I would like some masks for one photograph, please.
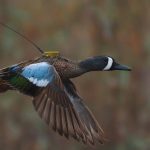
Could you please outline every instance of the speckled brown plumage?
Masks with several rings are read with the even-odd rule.
[[[73,61],[63,57],[58,56],[56,57],[49,57],[43,56],[39,58],[38,58],[33,61],[32,62],[32,63],[43,62],[43,61],[47,62],[55,67],[56,71],[58,72],[62,79],[63,78],[73,78],[78,76],[85,72],[85,71],[80,68],[77,61]],[[26,65],[29,63],[27,62],[28,63],[24,65]]]

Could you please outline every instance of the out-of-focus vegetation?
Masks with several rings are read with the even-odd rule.
[[[132,73],[122,72],[96,72],[87,74],[74,80],[80,93],[101,124],[106,134],[111,140],[104,145],[97,145],[95,149],[112,150],[150,150],[150,10],[149,8],[150,4],[149,0],[76,0],[22,0],[0,0],[0,20],[8,24],[26,35],[46,50],[59,50],[66,57],[77,60],[96,55],[111,55],[119,61],[133,67]],[[3,150],[55,150],[63,149],[68,150],[89,150],[92,148],[84,145],[73,140],[68,141],[64,138],[60,137],[47,127],[40,119],[32,106],[31,98],[14,92],[8,92],[0,96],[0,149]],[[31,59],[38,56],[38,53],[34,47],[7,29],[0,27],[0,68],[9,65],[28,59]]]

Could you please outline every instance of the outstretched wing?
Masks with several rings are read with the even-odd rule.
[[[99,141],[100,143],[104,143],[104,134],[98,123],[90,111],[76,92],[74,84],[69,80],[65,80],[61,79],[54,67],[46,62],[41,62],[39,63],[29,64],[23,68],[17,65],[10,68],[6,70],[6,74],[4,74],[3,79],[7,81],[12,87],[18,90],[23,93],[27,94],[33,97],[33,103],[36,110],[42,119],[57,132],[61,135],[65,136],[67,138],[72,137],[79,141],[83,141],[85,143],[95,144],[95,141]]]
[[[73,106],[77,113],[82,123],[84,128],[85,128],[84,131],[86,131],[85,134],[85,136],[87,136],[88,141],[92,144],[96,143],[94,142],[96,141],[100,141],[98,142],[103,143],[106,139],[104,135],[104,132],[90,110],[89,109],[84,103],[82,99],[78,94],[76,90],[76,88],[74,84],[69,80],[65,81],[65,84],[64,84],[68,95],[73,105]]]
[[[82,100],[78,95],[76,92],[75,87],[71,81],[69,80],[65,81],[61,80],[61,79],[57,72],[55,70],[55,74],[53,80],[51,80],[46,87],[42,89],[40,93],[36,96],[34,98],[33,103],[37,112],[38,112],[41,118],[50,126],[57,132],[61,135],[63,135],[67,138],[72,137],[79,141],[81,140],[85,143],[95,144],[95,141],[99,141],[101,143],[105,142],[104,141],[104,134],[98,123],[90,111],[85,105]]]

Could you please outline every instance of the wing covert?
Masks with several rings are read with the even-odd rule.
[[[28,79],[28,80],[34,84],[39,87],[46,87],[54,78],[55,70],[54,72],[54,67],[46,62],[39,62],[41,63],[37,63],[31,64],[23,68],[21,75]]]

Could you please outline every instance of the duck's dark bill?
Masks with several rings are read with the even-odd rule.
[[[129,71],[133,70],[129,67],[125,65],[117,64],[118,65],[114,66],[114,70],[119,70]]]

